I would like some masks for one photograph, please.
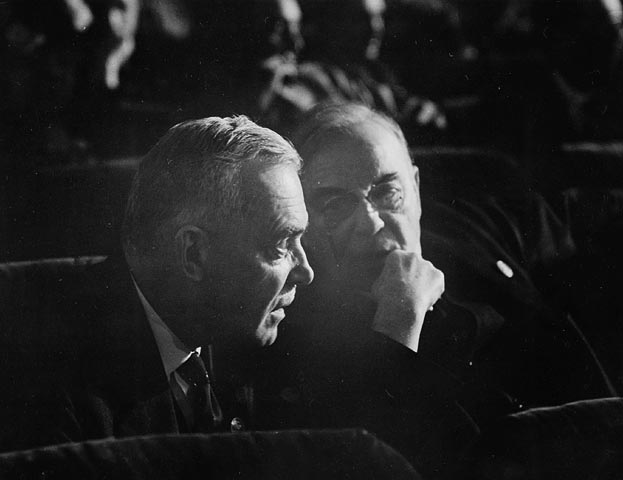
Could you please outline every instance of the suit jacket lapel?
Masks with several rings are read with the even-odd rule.
[[[108,301],[114,302],[114,307],[104,319],[103,331],[98,343],[106,345],[97,363],[100,370],[94,383],[105,402],[109,404],[112,411],[114,436],[131,436],[158,433],[176,433],[180,432],[173,399],[154,336],[127,268],[118,264],[112,267],[116,272],[107,278],[113,278],[115,284],[109,285],[118,293],[112,295]]]
[[[133,381],[126,384],[128,403],[115,428],[122,436],[139,435],[150,433],[179,433],[180,430],[176,415],[175,407],[168,380],[165,374],[160,355],[152,332],[138,299],[135,294],[135,349],[133,361],[133,374],[127,377]]]

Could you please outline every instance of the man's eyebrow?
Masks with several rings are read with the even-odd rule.
[[[319,197],[329,195],[337,195],[346,192],[347,190],[340,187],[336,187],[328,186],[326,187],[318,187],[313,190],[312,197]]]
[[[391,173],[385,174],[383,175],[373,183],[373,187],[380,184],[389,182],[398,178],[399,175],[398,172],[393,172]]]
[[[288,225],[282,228],[280,228],[274,231],[271,236],[272,240],[279,240],[294,237],[301,236],[307,231],[308,225],[307,221],[304,226],[292,225]]]
[[[317,200],[327,196],[337,195],[341,195],[350,192],[344,188],[332,186],[328,186],[324,187],[320,187],[314,188],[311,194],[311,201]],[[377,179],[371,184],[374,186],[392,181],[399,177],[399,172],[392,172],[383,175]]]
[[[294,226],[294,225],[286,227],[284,230],[284,232],[287,236],[292,237],[302,235],[307,231],[308,226],[308,222],[306,222],[304,226]]]

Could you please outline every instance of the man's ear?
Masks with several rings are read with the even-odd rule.
[[[175,236],[176,256],[184,274],[189,278],[195,281],[201,281],[204,277],[205,259],[208,243],[208,236],[206,232],[200,228],[193,225],[185,225],[180,228]]]
[[[413,173],[413,177],[415,182],[416,188],[419,192],[420,186],[420,181],[419,170],[417,166],[413,165],[412,164]]]

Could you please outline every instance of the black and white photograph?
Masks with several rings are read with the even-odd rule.
[[[0,0],[0,479],[17,479],[222,479],[623,480],[623,0]]]

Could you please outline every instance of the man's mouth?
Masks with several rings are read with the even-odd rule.
[[[285,311],[284,309],[293,303],[295,296],[296,288],[294,287],[282,296],[272,310],[267,318],[268,324],[272,326],[277,326],[285,317]]]
[[[287,307],[292,304],[295,298],[296,289],[294,288],[293,288],[283,296],[276,305],[273,311],[276,311],[283,308]]]
[[[270,312],[270,314],[267,318],[267,324],[270,326],[277,326],[285,317],[285,313],[284,308],[279,308]]]

